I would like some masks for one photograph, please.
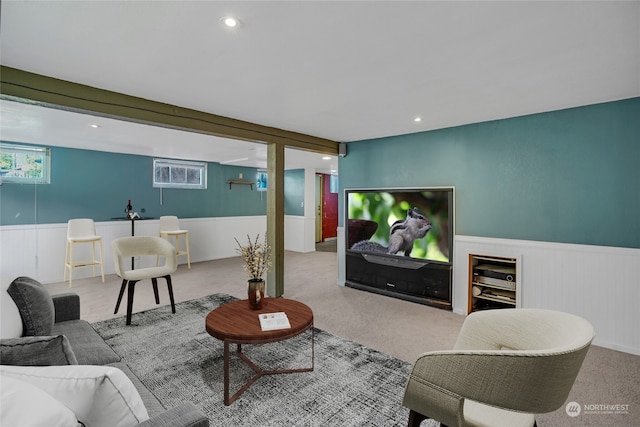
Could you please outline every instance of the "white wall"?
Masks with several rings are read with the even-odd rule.
[[[304,180],[305,185],[304,192],[304,204],[303,208],[304,216],[291,216],[285,215],[285,248],[288,250],[305,253],[315,251],[315,224],[316,220],[315,191],[315,171],[311,168],[307,168],[303,171],[305,175]]]
[[[305,253],[315,251],[315,218],[302,217],[298,216],[285,216],[285,250],[288,250]]]
[[[460,314],[466,314],[468,305],[468,254],[475,254],[513,257],[519,257],[520,264],[518,274],[521,287],[521,307],[552,309],[576,314],[590,321],[594,327],[596,335],[594,344],[612,349],[640,355],[640,311],[638,307],[640,300],[640,250],[624,248],[487,238],[456,236],[454,242],[453,310]]]
[[[19,276],[29,276],[43,283],[59,282],[64,280],[64,265],[67,224],[54,224],[7,226],[0,227],[0,277],[3,284],[7,284]],[[237,256],[235,237],[243,244],[249,234],[252,238],[259,234],[263,236],[266,230],[266,216],[239,216],[228,217],[180,219],[181,228],[189,230],[191,262],[196,262]],[[285,216],[285,250],[300,252],[311,252],[315,250],[314,218],[294,216]],[[96,233],[103,237],[104,263],[105,274],[115,274],[111,249],[111,244],[114,239],[131,235],[131,226],[129,221],[96,222]],[[135,235],[158,235],[158,220],[135,221]],[[74,271],[74,278],[90,277],[92,273],[90,267]],[[90,245],[86,245],[77,254],[79,259],[90,259]],[[179,263],[186,264],[186,257],[180,256]]]

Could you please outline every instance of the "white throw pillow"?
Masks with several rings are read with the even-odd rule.
[[[0,407],[0,425],[5,426],[56,427],[72,427],[80,425],[73,411],[41,389],[28,383],[11,377],[2,375],[0,381],[1,402]]]
[[[9,284],[3,284],[0,293],[0,339],[11,338],[20,338],[23,334],[23,323],[17,305],[7,291]]]
[[[149,418],[147,411],[139,394],[130,380],[122,371],[116,368],[107,366],[70,365],[66,366],[31,367],[25,366],[1,366],[0,371],[3,378],[12,377],[35,385],[57,399],[73,411],[78,419],[87,426],[96,427],[129,427],[141,423]]]

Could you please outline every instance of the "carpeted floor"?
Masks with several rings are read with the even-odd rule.
[[[316,251],[323,252],[337,252],[337,240],[335,239],[332,239],[321,242],[317,242],[315,246]]]
[[[315,368],[313,372],[266,376],[259,379],[235,402],[226,408],[223,403],[223,343],[208,335],[204,327],[205,317],[213,308],[236,299],[226,294],[215,294],[209,296],[177,304],[175,315],[167,306],[135,314],[131,326],[126,326],[123,317],[94,323],[93,327],[123,359],[140,379],[168,409],[183,401],[192,401],[209,417],[213,425],[278,426],[288,425],[307,426],[405,426],[409,411],[400,404],[411,364],[347,340],[315,328]],[[264,369],[309,367],[311,359],[311,331],[283,342],[243,347],[243,352]],[[231,393],[235,392],[254,373],[234,355],[231,360]]]
[[[420,354],[427,351],[452,349],[465,317],[448,311],[337,285],[338,258],[335,253],[323,252],[300,253],[287,251],[285,257],[285,296],[305,303],[313,309],[316,326],[335,335],[357,342],[412,364]],[[592,345],[567,401],[587,405],[628,404],[628,413],[612,414],[608,411],[585,411],[578,417],[568,417],[564,406],[551,413],[538,415],[536,419],[538,427],[599,427],[603,426],[640,427],[640,356]],[[246,299],[246,277],[240,257],[229,258],[192,263],[191,270],[184,263],[172,276],[176,301],[186,301],[215,293],[223,293]],[[104,284],[99,276],[74,280],[74,287],[70,291],[67,281],[44,285],[51,294],[74,292],[81,298],[81,318],[92,323],[118,317],[123,324],[124,308],[117,314],[112,313],[122,280],[115,275],[106,275]],[[150,281],[136,287],[133,322],[138,323],[138,313],[156,307]],[[168,304],[166,286],[160,283],[161,304]]]

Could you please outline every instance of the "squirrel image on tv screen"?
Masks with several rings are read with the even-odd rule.
[[[386,247],[376,242],[365,240],[355,243],[351,249],[358,251],[383,253],[393,255],[402,250],[405,256],[409,256],[412,250],[415,240],[425,237],[427,233],[432,227],[431,221],[427,218],[425,214],[415,207],[408,210],[406,219],[397,221],[391,226],[389,234],[389,246]]]

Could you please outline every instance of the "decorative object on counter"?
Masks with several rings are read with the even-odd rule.
[[[244,269],[249,277],[247,286],[249,306],[253,309],[260,309],[264,298],[265,284],[263,277],[264,273],[268,272],[271,266],[270,256],[271,254],[271,248],[267,243],[267,236],[265,234],[263,243],[259,243],[259,233],[254,241],[247,235],[248,244],[244,246],[235,238],[238,245],[237,252],[241,255],[244,262]]]
[[[131,200],[129,199],[125,209],[126,218],[134,218],[133,215],[133,209],[131,204]]]

